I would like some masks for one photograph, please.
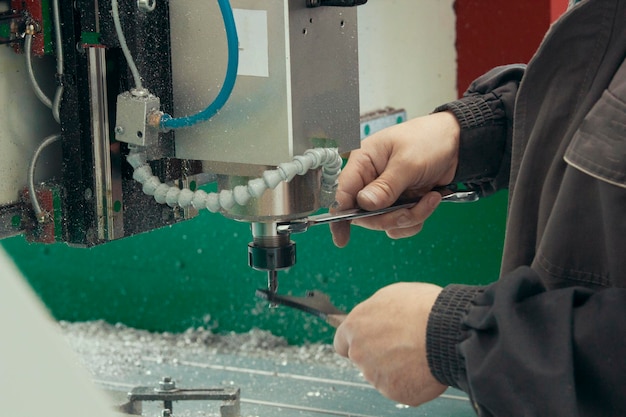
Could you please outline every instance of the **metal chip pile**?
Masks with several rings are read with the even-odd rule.
[[[209,360],[220,355],[240,356],[247,358],[263,358],[281,365],[292,364],[318,364],[344,368],[353,367],[350,362],[336,354],[332,346],[327,344],[309,344],[301,346],[290,345],[282,338],[262,330],[254,329],[246,333],[215,334],[204,328],[190,329],[183,333],[156,333],[130,328],[120,324],[112,325],[102,321],[76,323],[60,322],[61,328],[70,346],[80,357],[85,366],[98,378],[123,376],[131,372],[135,373],[144,367],[146,375],[150,372],[146,359],[151,363],[174,363],[191,358],[203,358]]]

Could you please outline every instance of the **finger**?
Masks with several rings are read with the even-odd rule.
[[[414,224],[424,223],[433,213],[441,202],[442,200],[442,196],[439,192],[435,191],[430,191],[422,197],[422,199],[414,206],[409,209],[409,218]],[[409,227],[413,225],[405,223]]]
[[[331,213],[336,211],[349,209],[357,206],[356,197],[357,192],[363,187],[363,178],[358,170],[358,163],[354,163],[350,166],[350,160],[340,175],[338,188],[336,192],[334,205],[329,208]],[[330,229],[333,242],[337,247],[342,248],[348,244],[350,237],[350,222],[346,221],[330,223]]]
[[[378,174],[372,158],[364,151],[361,149],[352,152],[338,180],[338,186],[335,197],[335,202],[330,209],[330,212],[349,209],[357,207],[357,194],[366,184],[375,179]],[[330,225],[330,229],[333,241],[336,246],[340,248],[344,247],[348,244],[350,237],[350,222],[338,222]]]
[[[407,160],[407,156],[403,155],[391,154],[390,158],[379,176],[364,186],[357,196],[357,200],[359,207],[369,210],[374,210],[390,206],[396,201],[405,190],[419,186],[416,182],[415,172],[407,172],[407,167],[411,167],[411,161]]]
[[[353,151],[350,156],[338,179],[338,187],[336,193],[336,205],[335,209],[342,210],[353,208],[357,206],[357,195],[359,191],[378,176],[377,169],[372,159],[366,152],[362,150]]]
[[[349,348],[350,344],[346,336],[345,327],[341,324],[337,329],[334,338],[333,344],[336,352],[340,355],[344,357],[348,357]]]
[[[394,229],[401,227],[410,227],[418,224],[409,219],[409,209],[399,209],[394,212],[357,219],[352,220],[352,224],[371,230],[384,231]]]
[[[423,223],[421,224],[407,228],[402,228],[387,230],[386,233],[389,238],[394,239],[401,239],[411,237],[421,232],[423,228]]]
[[[350,222],[346,221],[330,223],[330,229],[332,236],[333,241],[336,246],[340,248],[344,247],[348,244],[350,237]]]
[[[441,194],[437,192],[429,192],[413,207],[406,209],[399,209],[387,214],[352,220],[354,224],[373,230],[382,230],[389,231],[397,229],[413,229],[423,224],[428,217],[432,214],[441,201]]]

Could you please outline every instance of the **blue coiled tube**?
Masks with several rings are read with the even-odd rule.
[[[215,115],[225,104],[229,98],[235,85],[238,70],[239,58],[239,42],[232,9],[229,0],[218,0],[218,2],[222,15],[224,21],[228,46],[228,60],[227,69],[223,85],[217,96],[211,104],[203,110],[193,115],[176,118],[172,118],[169,114],[164,114],[161,118],[160,123],[160,127],[165,130],[189,127],[209,119]]]

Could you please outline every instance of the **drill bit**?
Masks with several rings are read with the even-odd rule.
[[[268,270],[268,289],[270,293],[270,294],[274,295],[277,293],[278,285],[278,271],[273,269],[272,270]],[[278,307],[278,303],[271,301],[269,305],[270,308],[273,308]]]

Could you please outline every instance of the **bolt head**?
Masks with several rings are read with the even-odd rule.
[[[165,377],[160,381],[159,382],[159,390],[162,391],[170,391],[176,389],[175,381],[170,377]]]

